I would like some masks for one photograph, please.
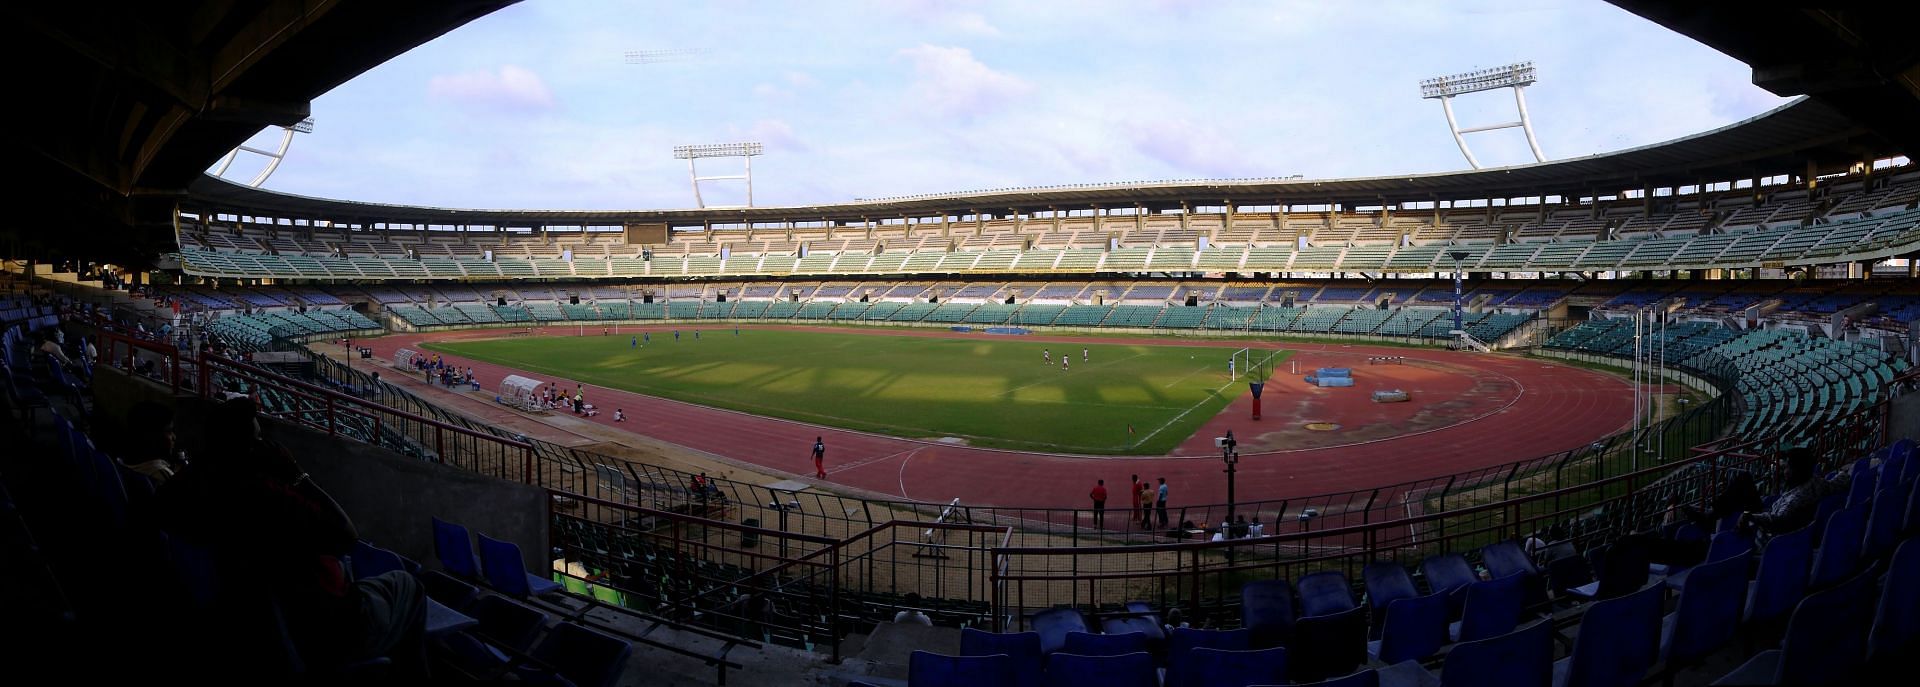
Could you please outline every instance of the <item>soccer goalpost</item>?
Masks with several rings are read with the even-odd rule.
[[[1231,381],[1237,382],[1244,378],[1261,380],[1270,376],[1272,360],[1279,354],[1279,349],[1261,349],[1241,348],[1233,352],[1231,359]]]

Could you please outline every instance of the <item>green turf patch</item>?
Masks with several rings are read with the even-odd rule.
[[[552,381],[582,382],[738,411],[913,438],[959,437],[976,446],[1099,454],[1165,454],[1246,389],[1245,379],[1229,383],[1226,368],[1231,349],[1175,345],[1043,343],[1004,337],[933,338],[879,334],[756,330],[702,329],[698,341],[689,327],[676,342],[671,333],[653,332],[651,342],[633,346],[631,336],[537,337],[426,343],[426,348],[552,376]],[[1060,356],[1071,355],[1071,369],[1061,370]],[[1042,350],[1051,350],[1053,363],[1042,363]]]

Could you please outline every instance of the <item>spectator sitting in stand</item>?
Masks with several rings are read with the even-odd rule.
[[[291,638],[307,668],[322,670],[380,656],[391,657],[397,674],[424,677],[428,673],[423,641],[427,600],[422,586],[410,572],[394,571],[348,583],[341,561],[358,537],[352,521],[281,446],[261,438],[253,400],[238,397],[221,403],[210,412],[207,425],[208,451],[155,494],[155,520],[173,536],[207,547],[216,558],[247,561],[247,575],[272,586]]]
[[[1773,504],[1763,512],[1748,512],[1744,518],[1746,523],[1756,526],[1766,535],[1771,536],[1795,531],[1812,523],[1820,501],[1830,493],[1844,493],[1847,489],[1844,476],[1840,482],[1828,481],[1817,474],[1817,460],[1813,451],[1805,447],[1797,447],[1786,451],[1786,485]]]
[[[904,601],[907,607],[897,613],[893,619],[893,623],[904,624],[916,624],[930,627],[932,623],[930,617],[925,614],[918,609],[922,602],[922,598],[916,593],[910,592],[905,596]]]
[[[156,487],[163,485],[184,467],[178,460],[175,448],[174,413],[171,409],[149,401],[144,401],[135,405],[128,413],[127,426],[128,433],[122,453],[122,459],[129,469],[150,479]]]

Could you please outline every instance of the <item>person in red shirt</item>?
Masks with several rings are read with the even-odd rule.
[[[1104,485],[1104,480],[1097,480],[1096,485],[1090,492],[1089,496],[1092,501],[1093,523],[1095,527],[1104,527],[1104,520],[1105,502],[1108,497],[1108,492]]]
[[[1126,515],[1130,521],[1134,517],[1134,513],[1140,508],[1142,494],[1141,491],[1141,486],[1138,475],[1136,474],[1131,476],[1132,484],[1129,490],[1132,500],[1132,505]]]

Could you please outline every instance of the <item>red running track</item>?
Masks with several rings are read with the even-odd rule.
[[[1264,420],[1250,421],[1251,396],[1246,391],[1170,456],[1146,457],[1079,456],[985,449],[877,435],[717,409],[612,389],[589,387],[585,397],[604,411],[594,421],[812,482],[810,450],[815,435],[825,437],[829,484],[889,497],[943,503],[956,497],[973,506],[1082,507],[1095,478],[1124,486],[1130,474],[1167,478],[1173,503],[1224,503],[1225,487],[1211,437],[1232,427],[1243,448],[1237,477],[1239,501],[1290,498],[1377,487],[1442,476],[1574,449],[1625,428],[1632,416],[1628,382],[1599,373],[1528,358],[1437,350],[1285,342],[1252,345],[1291,349],[1302,373],[1316,366],[1353,366],[1360,379],[1393,374],[1417,396],[1452,387],[1477,397],[1454,408],[1434,410],[1440,403],[1373,404],[1368,398],[1369,384],[1347,389],[1315,389],[1280,368],[1263,394]],[[390,335],[362,341],[383,358],[426,341],[501,337],[506,329]],[[473,367],[487,388],[509,373],[550,381],[552,377],[447,355],[452,364]],[[1302,422],[1329,418],[1362,432],[1329,439],[1307,437]],[[1143,344],[1143,340],[1033,335],[1030,340]],[[1366,365],[1368,356],[1402,356],[1408,364],[1374,369]],[[1244,347],[1248,342],[1178,340],[1166,345]],[[968,336],[937,330],[886,333],[922,336]],[[576,327],[547,327],[539,335],[574,335]],[[624,408],[630,422],[615,425],[610,408]],[[621,335],[673,328],[624,326]],[[1284,449],[1311,440],[1320,447]],[[1382,427],[1400,429],[1376,437]]]

